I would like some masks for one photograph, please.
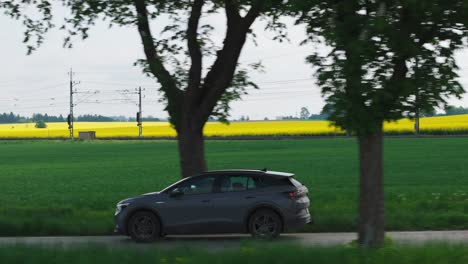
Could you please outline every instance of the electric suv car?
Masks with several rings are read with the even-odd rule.
[[[270,239],[277,237],[281,232],[295,229],[311,222],[309,207],[308,188],[293,178],[294,174],[289,173],[261,170],[222,170],[207,172],[180,180],[159,192],[145,194],[120,201],[117,205],[115,216],[115,231],[120,234],[127,235],[137,242],[150,242],[166,235],[195,234],[244,233],[251,233],[253,237],[259,238]]]

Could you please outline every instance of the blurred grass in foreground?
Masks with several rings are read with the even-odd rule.
[[[468,263],[468,245],[435,244],[420,246],[413,246],[403,245],[389,246],[376,250],[361,250],[344,246],[340,247],[307,247],[291,244],[280,244],[272,242],[257,243],[251,244],[244,244],[240,248],[214,251],[202,250],[196,247],[183,247],[167,250],[152,245],[139,248],[137,244],[135,247],[113,249],[95,245],[84,246],[74,248],[25,246],[21,245],[9,246],[0,246],[0,263],[45,263],[50,264],[98,263],[102,264],[111,263],[153,263],[198,264],[212,263],[235,264],[241,263],[246,264],[253,263],[257,264],[310,263],[318,264],[327,263],[334,263],[345,264],[349,263],[384,264],[447,264]]]

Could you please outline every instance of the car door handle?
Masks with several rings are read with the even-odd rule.
[[[205,203],[211,202],[211,200],[203,200],[200,202]]]
[[[253,199],[257,197],[251,196],[246,196],[245,199]]]

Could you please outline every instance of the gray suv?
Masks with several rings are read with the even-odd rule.
[[[281,232],[294,229],[310,223],[308,189],[298,181],[293,178],[294,174],[289,173],[261,170],[223,170],[207,172],[183,179],[159,192],[145,194],[120,201],[117,205],[115,216],[115,231],[120,234],[127,235],[138,242],[150,242],[169,234],[208,234],[231,233],[251,233],[253,237],[269,239],[277,237]]]

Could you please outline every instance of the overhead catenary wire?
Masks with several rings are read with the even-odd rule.
[[[318,92],[307,88],[300,88],[300,90],[291,90],[287,88],[279,89],[279,90],[264,92],[261,90],[257,93],[250,92],[249,94],[243,96],[239,102],[245,102],[264,101],[282,99],[291,98],[295,98],[316,93]],[[59,105],[66,105],[65,98],[61,96],[60,100],[59,98],[52,99],[50,98],[30,100],[26,100],[10,101],[13,103],[17,104],[10,108],[17,110],[34,109],[38,109],[45,108],[49,109]],[[118,98],[96,99],[90,100],[90,98],[97,94],[90,94],[82,99],[77,100],[75,105],[82,104],[104,104],[108,105],[117,104],[130,104],[137,105],[136,101],[129,98]],[[35,106],[24,106],[21,102],[33,102],[31,101],[46,102],[50,102],[50,104],[39,105]],[[152,99],[148,98],[143,100],[148,103],[159,103],[161,98],[156,98]],[[292,97],[286,97],[280,95],[292,95]]]
[[[60,82],[38,88],[37,92],[30,92],[26,95],[18,96],[13,96],[13,98],[6,99],[0,98],[0,101],[13,103],[13,106],[7,107],[15,110],[28,109],[37,109],[44,108],[48,109],[56,107],[60,105],[66,105],[65,98],[57,96],[51,97],[47,94],[47,98],[41,98],[45,91],[50,91],[54,89],[60,89],[68,83]],[[294,92],[287,90],[289,85],[293,83],[306,82],[314,79],[308,78],[303,78],[301,79],[273,80],[260,81],[256,83],[261,86],[259,91],[248,86],[245,90],[250,94],[242,97],[245,98],[256,97],[266,98],[273,95],[284,94],[284,92]],[[79,99],[74,103],[70,103],[75,105],[82,104],[95,105],[104,104],[108,105],[117,104],[136,104],[137,102],[129,98],[130,94],[120,94],[125,98],[112,98],[115,92],[122,92],[122,89],[98,89],[106,98],[102,99],[98,94],[95,99],[91,94],[80,99],[78,93],[71,92]],[[103,81],[101,80],[82,80],[83,84],[102,87],[129,87],[125,90],[131,89],[139,85],[144,85],[148,91],[160,91],[160,86],[157,81],[140,83],[134,82]],[[127,73],[127,70],[119,71],[79,71],[78,73],[86,75],[103,74],[117,74]],[[287,56],[291,56],[291,52],[268,57],[260,58],[254,61],[242,61],[243,64],[266,60],[270,60],[280,58]],[[142,98],[142,101],[150,103],[159,103],[161,100],[160,95],[155,98]],[[18,82],[12,80],[0,83],[1,86],[17,86]],[[31,102],[51,102],[48,104],[31,106],[23,104]],[[267,87],[269,91],[266,94],[263,88]],[[17,101],[15,97],[20,97]],[[301,91],[293,91],[296,93]]]
[[[97,87],[95,86],[104,87],[109,86],[128,87],[128,89],[99,89],[99,93],[91,93],[88,91],[72,91],[73,95],[78,98],[73,105],[75,106],[79,104],[95,105],[104,104],[108,105],[117,104],[139,104],[129,96],[137,93],[131,90],[136,86],[135,83],[131,83],[89,80],[83,80],[82,84],[88,84],[86,88]],[[246,88],[247,95],[243,95],[240,101],[246,102],[250,101],[275,99],[279,95],[285,94],[298,95],[306,95],[315,92],[310,90],[314,85],[303,84],[315,80],[311,78],[297,78],[295,79],[267,80],[256,82],[260,87],[259,91],[250,87]],[[0,99],[3,102],[11,102],[14,106],[8,107],[16,110],[27,109],[38,109],[41,107],[48,109],[61,105],[66,105],[65,98],[56,96],[54,97],[40,98],[40,95],[44,94],[42,90],[50,90],[60,88],[67,83],[57,83],[43,88],[33,95],[29,93],[28,95],[20,98]],[[149,103],[160,103],[162,98],[158,95],[154,97],[143,98],[142,101]],[[149,86],[148,92],[160,90],[159,84],[155,82],[145,84]],[[50,104],[38,106],[23,106],[29,102],[50,102]],[[79,94],[87,95],[81,98]]]
[[[13,109],[18,110],[24,110],[37,109],[52,108],[64,106],[64,107],[68,104],[66,103],[60,103],[62,104],[45,105],[27,106],[16,107]]]

